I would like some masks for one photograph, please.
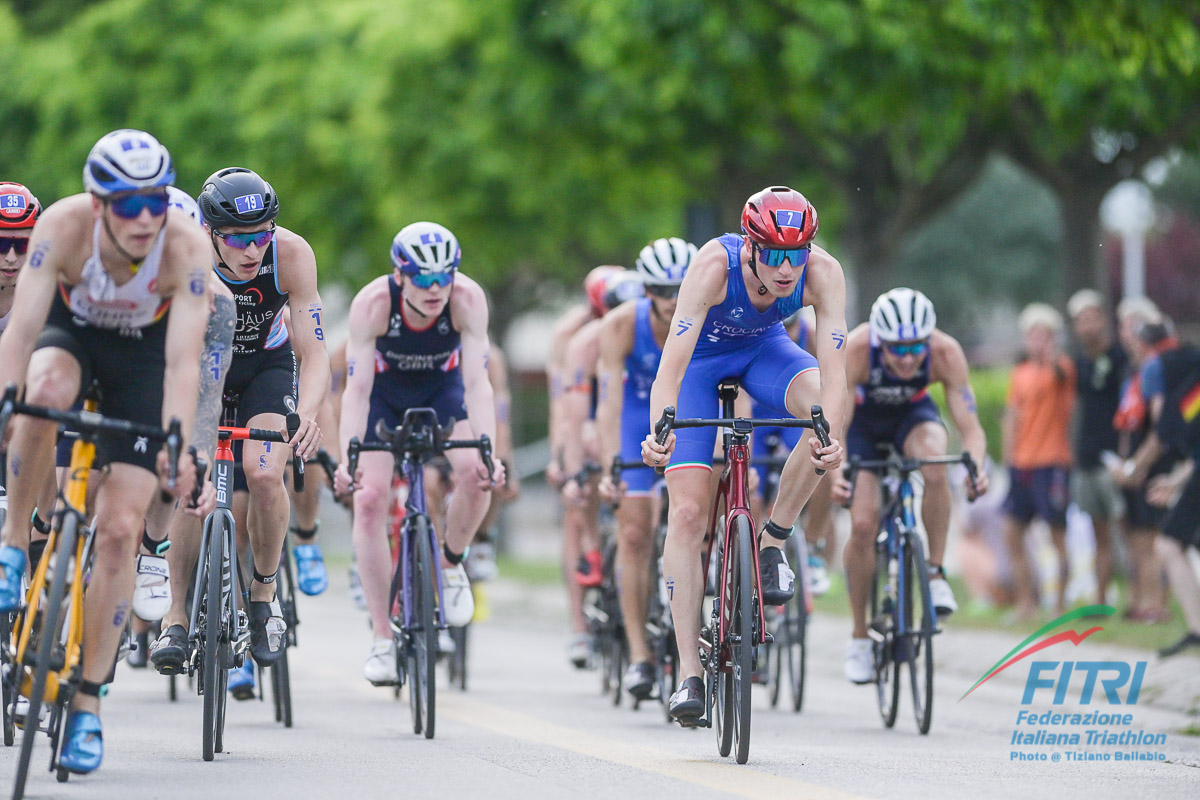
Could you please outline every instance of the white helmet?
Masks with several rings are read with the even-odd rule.
[[[656,239],[642,249],[636,263],[637,272],[641,277],[645,285],[677,286],[681,284],[688,268],[697,251],[696,246],[678,237]]]
[[[922,292],[906,288],[896,288],[881,295],[873,304],[870,315],[870,328],[873,335],[882,342],[912,341],[928,339],[936,326],[936,316],[932,302]]]
[[[445,227],[436,223],[423,221],[413,223],[405,227],[395,236],[391,250],[392,261],[403,273],[411,275],[421,272],[451,272],[458,268],[461,258],[461,249],[455,236]]]
[[[169,152],[151,135],[140,130],[122,129],[106,134],[93,147],[88,156],[83,172],[85,190],[99,197],[107,197],[115,193],[128,192],[157,187],[166,187],[174,184],[175,174]]]
[[[182,190],[171,185],[167,190],[169,203],[169,208],[177,209],[191,218],[200,226],[203,222],[200,210],[195,199]]]

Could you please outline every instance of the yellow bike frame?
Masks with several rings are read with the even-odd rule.
[[[95,458],[96,443],[81,437],[74,441],[66,486],[59,496],[66,506],[53,516],[54,523],[45,549],[32,577],[26,596],[26,605],[17,618],[14,625],[16,658],[14,663],[24,665],[20,691],[26,697],[32,690],[32,670],[25,663],[25,655],[31,643],[33,627],[41,600],[47,590],[47,576],[51,559],[57,550],[61,528],[67,514],[76,514],[79,520],[68,600],[69,607],[65,623],[67,632],[63,666],[58,670],[52,670],[48,673],[44,702],[57,703],[60,684],[76,675],[81,663],[83,627],[83,579],[88,478]],[[99,404],[89,397],[84,404],[84,411],[96,412]]]

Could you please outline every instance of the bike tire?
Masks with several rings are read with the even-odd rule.
[[[732,669],[726,669],[724,664],[725,654],[724,642],[717,640],[723,619],[727,630],[731,627],[729,620],[733,603],[730,587],[726,582],[725,558],[732,557],[727,551],[728,540],[724,529],[717,544],[718,550],[717,573],[718,579],[721,583],[716,601],[718,613],[717,618],[713,620],[712,644],[716,651],[717,673],[715,677],[716,691],[715,702],[713,706],[718,739],[718,752],[721,757],[727,757],[732,752],[733,742],[734,692],[732,684]],[[730,568],[730,584],[734,570]]]
[[[0,616],[0,677],[0,725],[2,729],[4,746],[11,747],[15,740],[15,728],[14,707],[16,695],[15,680],[19,672],[11,662],[9,651],[9,643],[11,639],[12,628],[15,623],[16,615],[7,613]]]
[[[806,560],[801,548],[796,544],[793,549],[793,561],[796,565],[796,593],[793,598],[785,607],[785,625],[787,629],[788,648],[789,682],[791,688],[792,708],[794,712],[800,712],[803,706],[806,677],[806,651],[808,618]]]
[[[450,628],[451,637],[455,645],[455,652],[449,660],[453,674],[450,680],[450,685],[457,685],[460,690],[467,691],[467,656],[470,625]]]
[[[35,739],[40,731],[39,722],[54,648],[61,640],[62,625],[66,622],[62,607],[66,596],[68,577],[72,572],[71,562],[75,554],[78,531],[78,518],[72,513],[65,513],[63,517],[55,554],[55,567],[48,600],[40,609],[40,629],[36,663],[34,667],[28,706],[14,784],[13,800],[19,800],[23,797]],[[19,673],[23,669],[23,665],[16,665]]]
[[[434,739],[436,703],[436,664],[438,621],[434,601],[437,578],[428,520],[421,516],[416,516],[410,533],[415,539],[415,557],[413,567],[413,595],[415,602],[414,617],[416,629],[410,632],[412,644],[410,659],[410,694],[417,697],[414,716],[414,733],[423,733],[426,739]]]
[[[915,718],[921,735],[928,734],[932,723],[934,666],[933,661],[933,641],[935,618],[930,592],[927,565],[921,540],[914,532],[905,538],[905,548],[909,565],[905,581],[908,600],[906,604],[906,629],[910,638],[909,656],[909,669]],[[918,608],[920,612],[920,625],[914,625]]]
[[[225,540],[225,521],[223,515],[217,514],[210,517],[207,552],[205,556],[203,590],[205,595],[198,600],[205,619],[202,638],[202,684],[203,698],[202,760],[213,761],[215,752],[221,749],[217,741],[219,737],[218,730],[221,711],[219,704],[223,694],[222,675],[226,670],[220,655],[220,642],[223,630],[222,572]]]
[[[658,666],[659,692],[665,719],[667,723],[673,722],[669,712],[670,698],[675,689],[677,682],[679,655],[673,625],[668,625],[663,634],[664,640],[663,653]]]
[[[298,622],[296,611],[296,600],[289,548],[285,544],[282,556],[282,567],[279,571],[279,580],[281,584],[277,588],[277,594],[282,600],[281,609],[288,628],[284,635],[283,650],[279,658],[272,667],[272,686],[276,709],[276,721],[291,729],[293,725],[293,700],[291,692],[289,653],[296,643],[295,633]]]
[[[876,673],[875,678],[878,710],[886,728],[894,727],[898,711],[900,663],[895,660],[895,626],[894,609],[885,608],[886,588],[888,581],[888,555],[885,543],[879,542],[876,549],[876,573],[872,588],[870,615],[871,624],[880,638],[872,637]]]
[[[743,765],[747,762],[750,748],[754,655],[759,633],[757,629],[757,607],[755,593],[753,550],[756,544],[749,518],[745,516],[737,516],[734,522],[738,545],[736,566],[737,584],[735,592],[734,623],[732,630],[734,641],[731,649],[733,656],[734,697],[736,762]]]
[[[276,721],[282,723],[285,728],[293,728],[293,713],[290,680],[290,668],[288,652],[288,648],[286,648],[272,667],[272,684],[277,706]]]

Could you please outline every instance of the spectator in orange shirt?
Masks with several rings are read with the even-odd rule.
[[[1057,342],[1063,327],[1062,315],[1048,304],[1032,303],[1023,310],[1018,320],[1025,352],[1012,374],[1002,426],[1004,461],[1010,473],[1010,489],[1004,505],[1007,541],[1015,572],[1018,618],[1031,619],[1038,615],[1036,574],[1024,544],[1028,527],[1036,516],[1050,525],[1052,543],[1058,557],[1057,613],[1063,612],[1070,571],[1066,539],[1066,513],[1069,502],[1069,473],[1072,461],[1069,430],[1075,395],[1075,369],[1071,359],[1062,353]]]

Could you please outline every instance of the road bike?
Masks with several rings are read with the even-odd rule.
[[[437,535],[427,509],[424,479],[425,464],[450,449],[467,448],[478,449],[489,475],[493,472],[490,438],[483,434],[477,440],[452,440],[448,438],[454,424],[439,428],[437,412],[430,408],[414,408],[406,411],[401,425],[394,429],[379,421],[374,432],[379,443],[366,444],[353,437],[348,446],[348,470],[351,476],[356,474],[360,452],[379,451],[392,453],[394,460],[393,477],[402,477],[408,487],[397,557],[391,586],[389,604],[392,632],[396,645],[397,689],[407,681],[414,733],[433,739],[435,730],[437,638],[439,629],[446,628],[443,598],[444,588]]]
[[[12,798],[18,800],[24,795],[35,737],[45,731],[51,742],[50,769],[61,783],[67,780],[70,773],[60,765],[63,725],[71,702],[83,679],[83,603],[92,551],[93,530],[88,526],[87,491],[100,433],[114,433],[167,444],[170,469],[168,486],[173,489],[182,440],[179,420],[173,419],[166,430],[99,415],[99,393],[89,388],[81,411],[66,411],[17,402],[17,387],[9,384],[0,403],[0,438],[14,413],[56,422],[77,432],[65,485],[58,492],[47,544],[28,581],[24,605],[12,618],[4,658],[5,737],[8,742],[16,722],[16,704],[19,697],[28,698]],[[43,719],[43,703],[48,707]]]
[[[887,458],[870,460],[852,457],[846,469],[852,495],[858,471],[866,470],[879,474],[883,498],[875,556],[875,577],[872,583],[868,631],[873,647],[878,708],[886,728],[894,727],[898,712],[902,666],[908,666],[914,712],[920,734],[928,734],[932,719],[934,670],[933,637],[941,631],[930,594],[928,568],[923,543],[917,528],[912,475],[927,465],[964,464],[973,485],[977,476],[977,468],[970,454],[917,459],[905,457],[889,447]]]
[[[216,493],[216,507],[206,518],[203,526],[199,561],[194,577],[189,625],[190,656],[183,668],[190,677],[195,677],[197,690],[203,700],[202,759],[211,762],[216,752],[222,752],[227,703],[228,670],[243,665],[250,642],[249,624],[244,605],[248,596],[238,557],[235,519],[233,514],[234,472],[233,441],[288,442],[299,426],[299,417],[295,413],[287,415],[288,435],[286,439],[280,431],[222,426],[218,429],[217,448],[214,460],[213,480]],[[285,702],[290,721],[290,686],[286,684],[277,695],[277,709]],[[293,458],[294,478],[302,488],[303,461]],[[226,397],[226,420],[236,405],[236,398]],[[279,660],[286,659],[286,643]]]
[[[736,762],[743,765],[749,759],[752,679],[761,647],[771,641],[761,601],[762,587],[755,525],[749,507],[750,437],[755,426],[796,427],[812,429],[823,446],[829,445],[828,425],[819,406],[811,406],[811,418],[770,420],[734,417],[734,408],[738,387],[735,382],[723,382],[717,387],[723,416],[718,419],[676,419],[674,406],[668,406],[654,428],[659,443],[664,443],[670,431],[675,428],[724,427],[723,446],[725,462],[710,523],[703,563],[703,575],[709,575],[709,563],[716,554],[717,589],[708,624],[701,629],[699,652],[705,675],[705,715],[686,726],[716,727],[720,755],[727,758],[736,742]]]

